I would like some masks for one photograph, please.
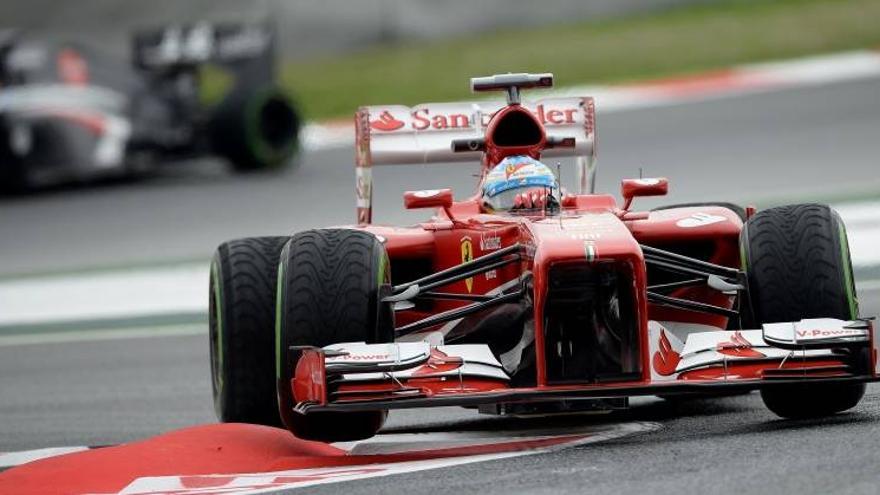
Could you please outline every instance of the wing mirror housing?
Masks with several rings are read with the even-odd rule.
[[[440,189],[436,190],[408,191],[404,193],[404,204],[406,209],[442,208],[447,211],[453,205],[453,193],[451,189]]]
[[[621,193],[624,200],[623,210],[628,211],[635,197],[664,196],[668,193],[668,178],[641,178],[639,179],[623,179],[621,187]]]

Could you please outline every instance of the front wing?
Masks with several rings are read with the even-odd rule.
[[[880,379],[877,357],[878,341],[873,320],[810,319],[798,322],[769,324],[758,330],[700,332],[689,335],[683,343],[658,322],[649,324],[650,361],[641,380],[518,387],[511,384],[511,378],[485,344],[433,345],[427,342],[380,344],[351,343],[335,344],[324,348],[292,347],[289,354],[296,371],[290,383],[296,404],[294,410],[301,413],[321,411],[357,411],[444,406],[475,406],[489,404],[584,400],[650,395],[667,395],[747,390],[802,383],[861,383]]]

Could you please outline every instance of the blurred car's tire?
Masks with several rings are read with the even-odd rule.
[[[277,339],[279,345],[276,356],[278,363],[278,397],[282,421],[299,438],[322,441],[347,441],[368,438],[374,435],[384,423],[388,411],[300,414],[293,411],[294,402],[290,385],[294,369],[287,352],[289,347],[306,345],[320,347],[342,342],[391,342],[393,338],[393,316],[390,303],[383,303],[381,298],[390,293],[389,263],[384,246],[374,235],[364,231],[345,229],[323,229],[302,232],[293,236],[283,249],[279,271]]]
[[[261,90],[246,92],[233,92],[215,111],[211,124],[211,133],[212,145],[215,151],[229,160],[234,170],[242,172],[281,168],[291,162],[299,147],[300,119],[290,99],[278,89],[266,88]]]
[[[747,328],[760,328],[761,324],[823,317],[849,320],[858,317],[858,308],[845,227],[839,216],[827,205],[802,204],[772,208],[759,212],[746,223],[741,235],[743,266],[747,274],[748,314],[743,317]],[[787,418],[820,417],[855,407],[865,392],[865,384],[799,384],[769,387],[761,390],[761,396],[766,406],[777,415]]]
[[[13,149],[14,131],[12,127],[6,119],[0,117],[0,193],[17,193],[27,191],[30,185],[26,171],[24,157],[19,156]]]
[[[276,278],[280,253],[289,236],[247,238],[226,242],[217,249],[211,263],[209,317],[210,355],[215,410],[219,420],[225,422],[241,422],[277,426],[281,425],[278,409],[274,380]]]
[[[12,194],[25,192],[30,189],[25,172],[24,172],[22,163],[16,160],[5,160],[0,154],[0,193]]]

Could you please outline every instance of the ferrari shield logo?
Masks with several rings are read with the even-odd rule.
[[[472,241],[470,237],[465,236],[461,240],[461,257],[462,263],[469,262],[473,260],[473,246]],[[465,279],[465,282],[468,292],[472,292],[474,279],[472,277]]]

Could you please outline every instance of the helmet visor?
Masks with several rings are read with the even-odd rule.
[[[548,198],[546,207],[551,208],[555,208],[559,206],[559,189],[555,187],[550,187],[534,186],[532,187],[523,187],[505,190],[490,197],[484,197],[484,202],[487,207],[494,211],[507,211],[511,209],[515,206],[517,196],[524,193],[542,191],[546,192]]]

